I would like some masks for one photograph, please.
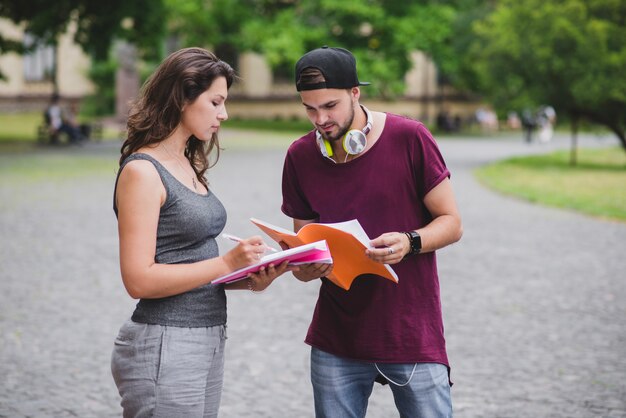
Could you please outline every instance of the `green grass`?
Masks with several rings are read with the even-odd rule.
[[[248,119],[231,118],[223,125],[228,128],[261,131],[268,131],[286,133],[304,134],[312,129],[311,123],[307,120],[270,120]]]
[[[6,186],[44,181],[61,181],[69,179],[86,178],[90,176],[111,175],[114,179],[117,166],[117,161],[115,156],[105,154],[100,156],[96,155],[82,155],[77,153],[55,152],[48,151],[35,153],[29,152],[0,154],[0,186]]]
[[[6,143],[9,142],[18,142],[27,141],[36,142],[37,136],[37,128],[41,123],[43,119],[42,113],[0,113],[0,142]]]
[[[476,174],[480,181],[489,187],[506,194],[513,195],[532,202],[565,209],[570,209],[598,217],[626,222],[626,154],[622,148],[610,148],[606,149],[580,149],[576,166],[569,165],[569,151],[561,151],[546,155],[512,158],[482,167],[476,170]]]
[[[224,126],[219,135],[220,145],[227,153],[230,150],[257,150],[280,149],[286,151],[290,144],[306,132],[282,132],[260,131],[252,131],[245,129],[231,129],[231,126]]]
[[[223,143],[226,147],[241,148],[241,147],[284,146],[287,141],[293,141],[313,128],[308,120],[247,120],[232,118],[224,126],[224,130],[254,131],[254,140],[244,133],[231,135],[235,141]],[[37,129],[43,118],[41,112],[30,112],[28,113],[0,113],[0,152],[13,152],[31,149],[37,144]],[[120,132],[105,127],[103,134],[104,140],[111,139],[116,140],[120,138]]]
[[[43,120],[43,112],[25,112],[23,113],[0,113],[0,145],[5,146],[13,144],[37,144],[37,134],[38,126],[42,124]],[[103,139],[115,139],[119,138],[119,132],[105,128],[103,135]]]

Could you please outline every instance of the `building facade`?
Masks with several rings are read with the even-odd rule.
[[[87,74],[90,66],[90,59],[73,40],[75,25],[70,25],[67,32],[59,37],[58,47],[48,46],[39,46],[33,51],[24,55],[12,53],[0,55],[0,68],[6,79],[0,81],[0,111],[19,111],[41,109],[56,89],[63,98],[73,100],[78,100],[94,92],[94,87]],[[0,31],[4,37],[20,41],[27,45],[33,42],[33,38],[19,26],[4,18],[0,18]]]

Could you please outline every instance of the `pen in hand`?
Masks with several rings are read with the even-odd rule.
[[[233,235],[225,233],[224,234],[223,232],[222,237],[236,242],[241,242],[243,239]],[[275,252],[277,252],[280,251],[267,245],[264,245],[265,248],[270,251]]]

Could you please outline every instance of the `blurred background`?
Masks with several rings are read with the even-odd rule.
[[[185,46],[207,47],[234,67],[241,78],[231,93],[229,111],[232,125],[277,122],[283,127],[303,117],[292,82],[294,62],[305,52],[323,45],[347,47],[357,56],[360,79],[371,81],[373,86],[362,89],[369,105],[422,120],[434,131],[488,133],[506,130],[520,130],[527,140],[549,140],[555,123],[565,130],[604,130],[616,135],[625,150],[626,90],[626,55],[625,2],[610,0],[526,0],[432,0],[428,1],[378,0],[113,0],[99,3],[86,0],[60,0],[51,5],[46,0],[0,1],[0,104],[2,140],[31,139],[48,140],[40,125],[45,122],[41,115],[54,93],[59,95],[64,111],[101,138],[103,129],[123,130],[128,107],[145,79],[166,55]]]
[[[220,131],[220,142],[226,150],[217,166],[208,171],[210,185],[228,209],[227,232],[244,236],[260,233],[247,219],[253,216],[290,229],[291,223],[280,211],[280,172],[287,145],[311,128],[294,87],[293,66],[304,52],[325,45],[349,48],[357,57],[359,78],[373,84],[361,89],[365,106],[422,120],[434,133],[450,170],[465,228],[463,241],[438,252],[447,345],[453,368],[455,416],[465,418],[626,417],[626,257],[626,1],[620,0],[269,0],[0,0],[0,417],[120,417],[119,397],[108,369],[113,338],[135,303],[125,292],[119,274],[116,221],[112,209],[112,195],[128,109],[146,78],[169,53],[187,46],[207,47],[234,67],[240,78],[230,91],[227,106],[229,118]],[[303,341],[318,291],[286,275],[261,296],[238,291],[229,293],[229,339],[221,417],[313,417],[308,369],[308,348]],[[367,418],[388,418],[395,409],[388,387],[375,386]],[[58,129],[51,115],[61,115],[64,128]],[[221,252],[233,244],[220,241]]]

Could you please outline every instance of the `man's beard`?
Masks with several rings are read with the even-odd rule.
[[[350,109],[350,114],[348,120],[345,124],[340,126],[338,124],[339,130],[336,135],[328,135],[322,131],[322,135],[326,140],[330,141],[334,141],[343,138],[350,129],[354,119],[355,114],[353,105]]]

